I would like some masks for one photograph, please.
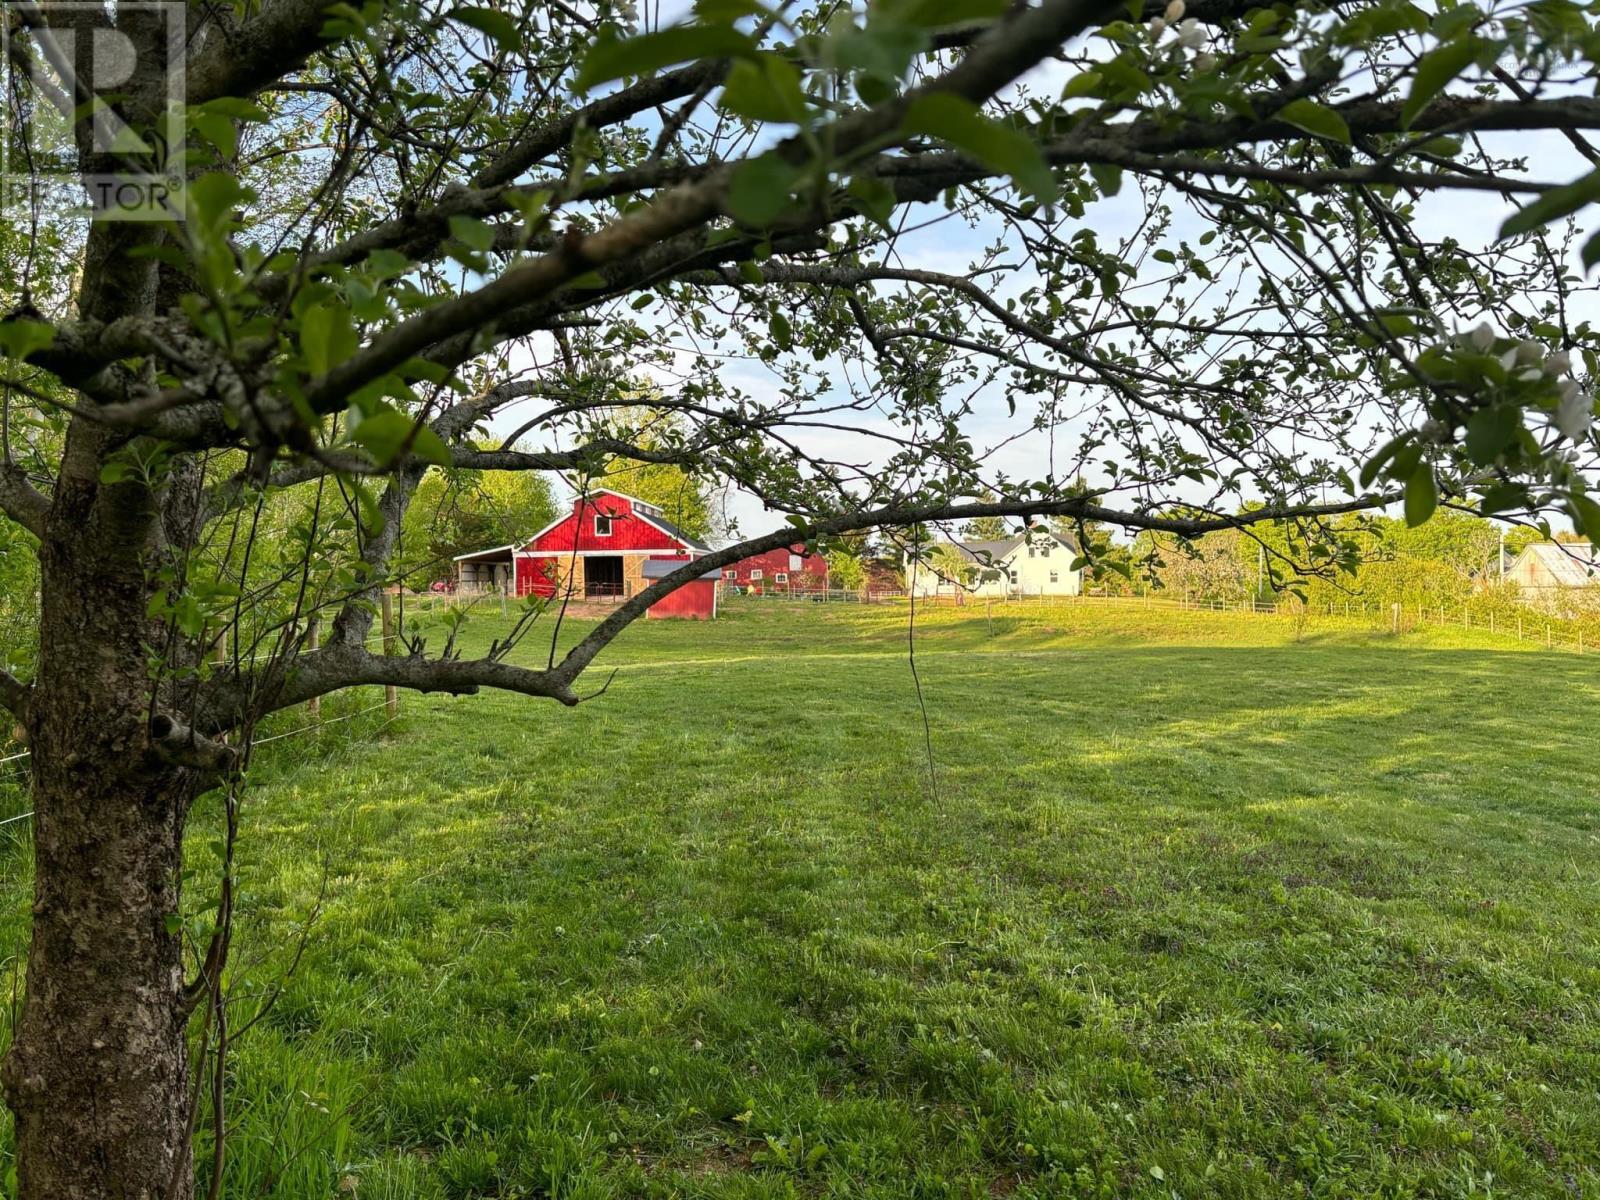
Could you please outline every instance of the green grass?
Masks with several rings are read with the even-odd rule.
[[[905,651],[906,609],[744,604],[713,625],[641,622],[598,662],[619,669],[607,695],[575,711],[508,696],[406,698],[403,718],[371,741],[275,744],[249,797],[243,871],[249,918],[234,980],[242,1013],[279,978],[301,924],[326,892],[303,960],[271,1014],[234,1055],[228,1197],[1258,1197],[1600,1197],[1600,814],[1594,788],[1595,665],[1569,654],[1522,653],[1481,631],[1438,630],[1393,640],[1352,622],[1233,616],[1092,605],[919,613],[918,661],[936,765],[935,788]],[[26,880],[11,852],[0,947],[15,954],[25,930]]]

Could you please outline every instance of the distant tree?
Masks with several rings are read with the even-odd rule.
[[[1256,574],[1255,564],[1241,557],[1241,535],[1235,530],[1226,530],[1190,541],[1171,544],[1163,551],[1164,563],[1157,572],[1161,583],[1173,597],[1234,602],[1248,598],[1255,584]]]
[[[865,586],[867,575],[865,564],[861,556],[848,549],[837,549],[827,554],[829,585],[848,591],[859,591]]]
[[[34,541],[30,535],[14,524],[0,521],[0,668],[15,671],[31,668],[38,611],[39,572]]]
[[[962,536],[968,539],[979,541],[1001,541],[1011,535],[1005,518],[997,516],[975,518],[962,528]],[[979,499],[986,502],[993,502],[998,498],[993,491],[985,490],[980,494]]]
[[[726,531],[726,523],[720,507],[720,489],[713,488],[707,479],[671,464],[635,463],[615,459],[607,461],[604,469],[588,483],[593,487],[608,487],[658,506],[668,520],[694,537],[713,543],[722,539]]]
[[[934,571],[942,580],[964,586],[974,581],[978,572],[977,567],[952,545],[945,542],[938,542],[926,550],[924,557],[926,568]]]
[[[530,472],[513,473],[434,468],[423,477],[402,522],[402,533],[397,549],[400,572],[409,586],[417,587],[451,576],[455,555],[523,541],[554,519],[559,511],[548,476]]]
[[[648,403],[637,403],[606,409],[589,434],[596,439],[630,447],[626,454],[607,455],[597,473],[576,477],[580,486],[611,488],[658,506],[669,521],[696,538],[711,542],[721,540],[728,530],[720,502],[725,483],[714,483],[708,472],[687,467],[685,446],[692,440],[692,428],[682,415],[670,408]],[[635,386],[623,390],[655,395],[654,389]]]

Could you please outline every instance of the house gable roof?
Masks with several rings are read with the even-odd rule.
[[[1564,543],[1535,543],[1525,548],[1522,554],[1538,562],[1559,585],[1579,587],[1600,583],[1600,561],[1593,546],[1586,544]]]
[[[651,513],[635,509],[635,514],[645,521],[691,549],[709,553],[712,547],[673,524],[657,512]]]
[[[598,496],[613,496],[629,503],[631,514],[687,547],[702,552],[710,552],[709,546],[684,532],[660,515],[660,509],[647,501],[610,489],[598,488],[574,498],[570,509],[517,544],[517,550],[524,550],[577,514],[580,504],[588,513],[607,514],[593,503]]]
[[[951,546],[965,559],[981,566],[993,564],[997,565],[1015,553],[1029,541],[1027,536],[1019,534],[1009,538],[996,540],[951,541],[947,543],[937,543]],[[1073,552],[1078,550],[1073,540],[1048,530],[1035,529],[1031,535],[1034,545],[1047,538]]]
[[[688,565],[690,560],[658,559],[646,559],[641,566],[643,579],[660,579]],[[720,571],[713,569],[694,577],[700,580],[715,580],[720,578]]]

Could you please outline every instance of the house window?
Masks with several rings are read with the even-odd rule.
[[[596,537],[609,537],[612,533],[612,517],[608,515],[595,515],[594,520],[594,533]]]
[[[788,556],[788,566],[790,571],[798,571],[802,565],[802,558],[799,554],[790,553]]]
[[[1052,584],[1059,582],[1058,572],[1052,570],[1049,574],[1049,580]]]
[[[787,583],[788,578],[787,573],[781,572],[775,573],[775,582],[781,584]]]
[[[1050,553],[1050,549],[1047,545],[1040,547],[1040,557],[1048,558]]]
[[[753,581],[761,581],[763,578],[763,571],[760,569],[753,569],[750,573],[750,579]]]
[[[1030,545],[1028,549],[1029,557],[1031,558],[1036,556],[1037,551],[1036,547]]]
[[[723,570],[723,575],[725,579],[737,579],[737,570],[733,568],[728,568]]]

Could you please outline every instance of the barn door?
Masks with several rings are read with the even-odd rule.
[[[584,559],[585,593],[586,597],[619,597],[623,594],[624,572],[622,556],[589,556]]]

